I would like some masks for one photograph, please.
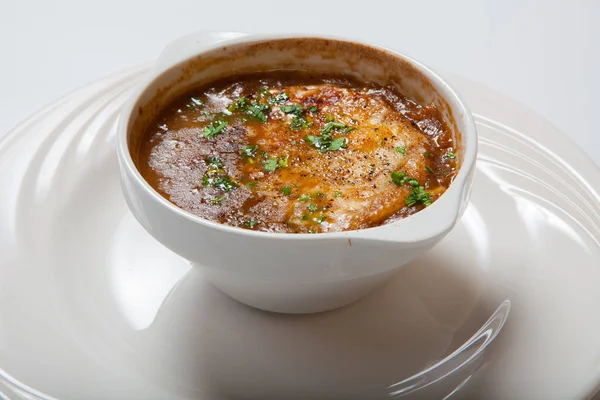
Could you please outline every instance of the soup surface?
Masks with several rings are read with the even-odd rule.
[[[182,209],[206,219],[237,227],[270,232],[295,233],[314,233],[362,229],[401,219],[426,207],[439,198],[450,184],[457,170],[453,138],[439,111],[432,105],[422,106],[406,98],[395,89],[362,82],[340,75],[318,75],[297,71],[261,73],[224,79],[194,89],[170,102],[143,134],[137,159],[138,169],[153,188]]]

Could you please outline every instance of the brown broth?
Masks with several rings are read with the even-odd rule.
[[[363,82],[341,75],[317,75],[299,71],[280,71],[222,79],[192,90],[170,102],[143,134],[137,158],[138,169],[153,188],[182,209],[206,219],[238,227],[272,232],[299,233],[331,232],[373,227],[408,216],[436,200],[449,186],[457,171],[452,134],[434,105],[421,106],[392,88]],[[392,180],[393,171],[405,173],[407,177],[401,182]]]

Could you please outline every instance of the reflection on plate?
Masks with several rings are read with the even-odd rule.
[[[600,290],[600,197],[594,188],[600,187],[600,172],[574,145],[536,115],[487,89],[458,78],[450,79],[474,110],[482,142],[471,206],[453,232],[426,256],[406,266],[387,286],[349,307],[322,314],[298,316],[272,314],[254,310],[233,301],[205,282],[200,273],[153,240],[136,222],[127,209],[120,192],[114,145],[115,124],[119,108],[144,68],[124,72],[84,88],[45,109],[15,129],[0,144],[0,304],[0,390],[8,398],[35,398],[35,392],[20,394],[25,386],[11,384],[12,378],[57,399],[173,399],[338,398],[342,399],[413,398],[541,399],[587,398],[596,389],[600,376],[600,314]],[[506,320],[510,303],[510,318],[492,345],[486,349]]]

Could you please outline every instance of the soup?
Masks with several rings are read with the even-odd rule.
[[[423,106],[405,97],[394,88],[361,81],[342,75],[321,75],[298,71],[278,71],[222,79],[190,90],[167,105],[143,133],[136,160],[138,169],[150,185],[164,197],[186,211],[209,220],[242,228],[279,233],[319,233],[369,228],[401,219],[430,206],[450,185],[458,169],[453,138],[439,111],[432,105]]]

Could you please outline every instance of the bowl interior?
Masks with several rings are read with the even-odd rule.
[[[142,135],[148,125],[167,103],[193,86],[199,85],[227,76],[277,70],[302,70],[328,74],[342,73],[367,82],[393,86],[406,96],[422,105],[434,104],[441,112],[446,123],[451,130],[456,144],[459,166],[462,159],[462,150],[463,146],[461,120],[455,118],[453,111],[460,110],[459,104],[452,104],[454,99],[441,94],[439,89],[441,85],[431,79],[431,71],[411,60],[394,52],[354,42],[319,38],[286,38],[288,39],[239,41],[231,44],[210,49],[200,54],[191,54],[191,58],[164,71],[157,71],[149,85],[141,93],[128,120],[128,143],[130,153],[135,163]]]

